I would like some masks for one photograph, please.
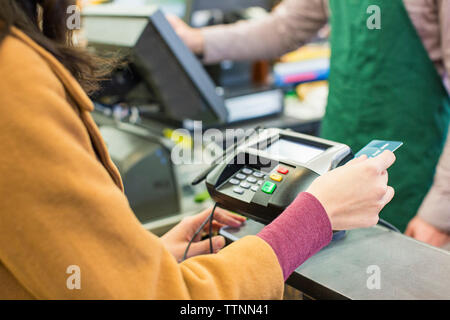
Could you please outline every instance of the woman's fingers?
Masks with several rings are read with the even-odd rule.
[[[389,179],[389,175],[387,170],[383,171],[385,172],[382,172],[380,176],[381,182],[382,184],[387,186]]]
[[[248,219],[246,217],[236,214],[226,210],[224,210],[229,216],[236,220],[243,222],[244,222]]]
[[[213,224],[212,229],[213,233],[217,232],[222,228],[226,226],[225,224],[218,223],[217,221],[213,221]],[[209,232],[209,224],[210,226],[209,222],[204,228],[203,231],[205,232]]]
[[[389,151],[385,151],[378,156],[370,159],[375,165],[378,168],[379,172],[383,172],[387,170],[390,166],[391,167],[396,160],[396,158],[393,152]]]
[[[246,218],[232,213],[222,208],[217,207],[214,214],[213,227],[213,231],[216,232],[223,227],[227,226],[236,227],[240,227],[246,220]],[[183,221],[190,226],[192,230],[192,234],[196,231],[211,214],[213,208],[210,208],[194,216],[187,218]],[[194,240],[195,242],[200,241],[203,235],[200,232]],[[209,229],[209,222],[205,224],[205,225],[203,230],[207,232]]]
[[[216,209],[214,215],[214,220],[215,220],[220,223],[226,225],[235,226],[239,226],[244,222],[246,221],[246,218],[239,215],[234,214],[226,210],[219,207],[216,207]],[[212,208],[205,210],[199,214],[192,217],[196,221],[201,223],[199,225],[209,217],[212,211]]]
[[[221,224],[226,225],[233,227],[238,227],[242,225],[242,224],[246,219],[244,218],[231,213],[228,211],[221,208],[216,208],[214,216],[214,220]]]
[[[387,187],[387,191],[386,193],[383,197],[381,201],[383,205],[383,207],[387,205],[393,198],[395,194],[395,190],[390,186]]]
[[[212,209],[207,209],[196,215],[185,218],[184,221],[189,224],[192,228],[196,230],[199,226],[200,227],[203,222],[210,216],[211,212]]]
[[[360,163],[368,159],[369,158],[365,155],[362,155],[362,156],[355,158],[351,160],[344,165],[349,166],[350,166],[354,165],[358,163]]]
[[[189,250],[187,258],[191,257],[210,253],[210,243],[209,238],[205,240],[196,242],[191,244],[191,246]],[[213,250],[213,252],[216,253],[220,250],[225,246],[225,241],[224,237],[220,236],[216,236],[212,238]]]

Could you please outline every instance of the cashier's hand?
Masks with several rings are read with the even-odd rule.
[[[204,49],[204,38],[201,29],[193,28],[188,25],[182,20],[178,17],[174,15],[167,15],[166,17],[178,35],[183,41],[194,53],[199,55],[203,53]]]
[[[169,251],[174,255],[178,262],[182,261],[184,253],[189,242],[197,230],[202,224],[211,214],[211,209],[208,209],[197,215],[183,219],[178,225],[161,237],[161,239]],[[238,227],[246,220],[245,218],[231,213],[221,208],[217,207],[214,214],[213,227],[213,231],[216,232],[221,228],[225,226]],[[202,232],[194,240],[189,250],[187,258],[199,255],[210,253],[210,246],[209,239],[201,241],[203,234]],[[212,239],[214,253],[216,253],[225,246],[225,239],[221,236],[215,236]],[[206,233],[209,229],[209,222],[204,229]]]
[[[421,218],[417,216],[409,222],[407,229],[405,233],[406,235],[416,239],[416,240],[424,242],[437,247],[440,247],[444,246],[450,242],[450,235],[438,229],[432,225],[428,223]]]
[[[321,203],[325,209],[330,219],[333,230],[345,230],[369,227],[377,224],[379,218],[379,214],[386,204],[390,202],[394,195],[394,189],[388,185],[388,174],[387,169],[397,160],[391,151],[386,151],[375,158],[368,159],[365,155],[361,157],[354,159],[345,165],[334,170],[316,179],[307,191],[314,195]]]

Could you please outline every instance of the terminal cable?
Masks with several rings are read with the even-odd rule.
[[[387,228],[395,232],[400,233],[401,233],[401,231],[393,225],[386,221],[382,219],[379,219],[379,220],[378,224]]]
[[[215,203],[211,213],[205,220],[197,230],[189,242],[184,253],[182,261],[186,260],[189,250],[194,240],[203,230],[209,221],[210,224],[209,227],[209,237],[210,249],[210,253],[213,253],[212,232],[212,226],[214,218],[214,214],[217,206],[219,204]]]
[[[211,255],[214,252],[213,247],[212,237],[213,237],[212,227],[213,223],[215,210],[217,206],[217,204],[216,202],[213,208],[213,209],[209,218],[209,233],[210,251]]]

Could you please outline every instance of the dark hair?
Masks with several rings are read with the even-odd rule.
[[[34,41],[49,52],[67,68],[78,81],[87,93],[91,93],[98,89],[98,81],[110,72],[110,66],[105,60],[95,56],[82,49],[74,47],[72,42],[73,38],[73,30],[69,30],[67,26],[67,20],[69,16],[68,10],[69,6],[76,5],[77,0],[0,0],[0,21],[3,25],[0,29],[0,43],[9,34],[11,26],[17,27]]]

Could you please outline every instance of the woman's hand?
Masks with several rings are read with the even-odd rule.
[[[161,239],[169,251],[174,255],[179,263],[182,259],[185,251],[189,242],[192,238],[197,230],[210,215],[212,209],[208,209],[197,215],[183,219],[178,225],[161,237]],[[217,207],[214,214],[213,227],[213,231],[216,232],[221,228],[225,226],[238,227],[246,220],[245,218],[231,213],[221,208]],[[188,258],[199,255],[210,253],[210,244],[209,239],[201,241],[203,233],[199,233],[192,243],[188,253]],[[225,246],[225,239],[221,236],[215,236],[212,239],[214,253],[216,253]],[[205,225],[204,231],[209,230],[209,223]]]
[[[409,222],[407,229],[405,233],[406,235],[416,239],[416,240],[424,242],[437,247],[441,247],[444,246],[450,242],[450,235],[438,229],[432,225],[428,223],[421,218],[417,216]]]
[[[181,19],[174,15],[167,15],[166,17],[178,35],[183,41],[195,54],[199,55],[203,54],[204,48],[204,38],[202,33],[200,29],[193,28],[188,25]]]
[[[388,176],[387,169],[397,160],[391,151],[386,151],[377,157],[369,159],[365,156],[354,159],[345,165],[329,172],[315,180],[307,191],[316,197],[321,203],[325,209],[329,217],[333,230],[345,230],[368,227],[375,225],[379,219],[379,212],[383,209],[385,205],[391,201],[394,195],[394,189],[388,186]]]

